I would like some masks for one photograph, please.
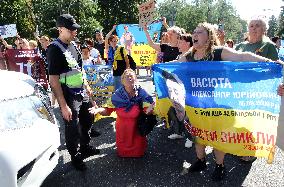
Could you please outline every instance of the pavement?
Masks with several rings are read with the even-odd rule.
[[[153,131],[148,137],[148,148],[144,158],[121,158],[116,155],[115,139],[114,122],[115,118],[104,118],[95,124],[95,128],[102,133],[101,136],[92,139],[91,144],[102,150],[101,154],[84,159],[88,168],[85,172],[76,171],[71,165],[69,155],[64,144],[64,130],[59,109],[54,108],[56,116],[60,122],[61,144],[59,148],[60,156],[58,165],[54,170],[46,179],[41,187],[61,187],[69,186],[67,187],[116,186],[122,187],[155,186],[181,186],[179,187],[188,186],[214,186],[218,187],[223,186],[255,186],[259,187],[266,186],[273,187],[284,186],[284,154],[281,150],[277,148],[275,158],[273,164],[267,164],[266,159],[259,158],[252,163],[244,163],[236,156],[228,154],[225,156],[226,178],[220,182],[213,182],[210,178],[215,166],[214,158],[211,147],[207,147],[206,151],[207,155],[207,169],[200,173],[188,173],[185,168],[188,164],[193,163],[196,159],[194,146],[190,148],[184,148],[185,139],[171,140],[166,137],[171,133],[161,125],[156,126]],[[141,69],[138,78],[141,86],[154,96],[154,88],[151,77],[147,76],[145,69]]]

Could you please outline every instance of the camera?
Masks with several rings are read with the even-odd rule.
[[[218,26],[218,30],[224,31],[224,25],[223,24],[219,24]]]

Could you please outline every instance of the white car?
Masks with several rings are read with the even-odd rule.
[[[2,70],[0,70],[0,149],[0,186],[6,187],[27,186],[40,186],[44,180],[52,171],[57,165],[59,156],[58,149],[60,142],[60,137],[59,130],[52,111],[50,108],[50,100],[44,89],[39,85],[29,76],[21,73]]]

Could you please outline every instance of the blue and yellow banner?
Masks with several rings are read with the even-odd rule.
[[[113,87],[113,81],[112,66],[108,65],[84,65],[83,67],[85,74],[86,79],[88,82],[88,83],[93,90],[95,96],[108,96],[112,94],[114,88]]]
[[[280,98],[277,94],[276,90],[281,81],[281,66],[275,63],[253,62],[197,62],[193,63],[177,63],[157,64],[152,67],[154,74],[154,83],[156,87],[157,97],[157,113],[167,119],[167,112],[172,105],[178,111],[182,111],[183,106],[189,121],[192,126],[190,130],[191,134],[195,136],[197,141],[202,144],[212,146],[219,150],[236,155],[243,156],[252,156],[267,157],[275,145],[280,104]]]
[[[156,63],[157,55],[156,51],[148,45],[147,39],[142,27],[141,29],[138,24],[119,24],[121,25],[117,25],[116,30],[117,34],[120,39],[120,44],[124,45],[126,43],[123,41],[126,31],[128,36],[132,36],[131,40],[132,40],[133,44],[131,50],[131,55],[138,66],[150,66],[155,63]],[[160,38],[160,34],[162,26],[162,21],[158,21],[153,23],[148,26],[148,31],[154,42],[159,42],[158,39]],[[125,27],[127,27],[127,31],[125,29]]]

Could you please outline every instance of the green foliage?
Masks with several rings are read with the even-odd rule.
[[[103,27],[104,28],[104,32],[107,33],[111,30],[114,24],[133,23],[138,23],[138,5],[147,1],[145,0],[97,0],[98,8],[99,6],[96,16]]]
[[[196,9],[196,7],[192,5],[186,5],[181,9],[177,15],[177,25],[185,29],[186,31],[191,33],[196,27],[199,23],[207,21],[206,20],[206,16],[203,11],[202,9]]]
[[[277,24],[277,20],[275,16],[273,14],[269,19],[268,24],[268,28],[269,26],[267,33],[268,37],[272,37],[277,35],[278,26]]]
[[[94,30],[100,26],[99,22],[96,20],[94,15],[96,14],[97,8],[96,4],[90,0],[47,0],[43,1],[37,0],[38,1],[33,1],[33,5],[35,10],[36,21],[39,27],[41,34],[46,34],[52,37],[56,37],[57,33],[55,28],[56,26],[56,19],[60,14],[69,13],[76,19],[77,23],[81,25],[78,36],[79,38],[92,37]]]
[[[17,25],[17,29],[19,34],[24,37],[30,37],[32,34],[34,28],[34,24],[32,18],[31,20],[31,15],[27,5],[27,2],[24,0],[2,0],[0,3],[0,21],[1,25],[10,24],[15,24]]]
[[[95,15],[97,11],[96,3],[91,0],[2,0],[0,8],[0,21],[1,25],[16,23],[18,31],[21,37],[33,38],[33,34],[36,30],[36,26],[37,24],[41,35],[47,35],[51,37],[57,37],[56,27],[56,20],[59,15],[65,13],[69,13],[75,17],[78,23],[82,26],[79,32],[79,38],[88,37],[92,37],[94,30],[100,26],[99,22],[96,20]]]
[[[284,6],[281,7],[282,9],[280,13],[279,17],[278,21],[279,19],[278,24],[279,26],[278,31],[278,35],[283,37],[281,38],[284,39]],[[284,4],[284,0],[282,0],[283,2]]]
[[[189,32],[193,31],[199,23],[206,22],[213,24],[224,24],[227,39],[232,39],[236,41],[242,41],[243,33],[247,31],[247,25],[246,21],[242,20],[236,13],[236,11],[230,2],[226,0],[195,0],[190,2],[179,0],[173,1],[167,0],[159,4],[159,11],[160,15],[166,17],[168,20],[172,19],[171,15],[176,14],[176,25],[181,27],[185,29]],[[173,6],[177,7],[176,10]],[[176,11],[175,13],[172,11]]]
[[[176,20],[178,10],[182,9],[184,6],[185,1],[183,0],[165,0],[165,1],[159,4],[158,7],[158,16],[161,17],[161,16],[166,17],[166,18],[168,21],[170,26],[175,25],[171,22]]]

